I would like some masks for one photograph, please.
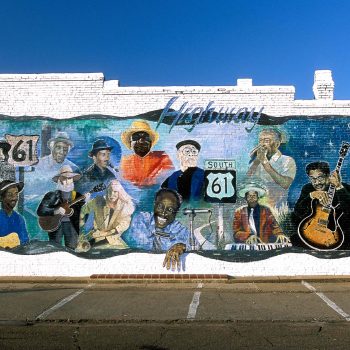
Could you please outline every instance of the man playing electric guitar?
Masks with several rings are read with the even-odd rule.
[[[344,242],[341,247],[341,249],[349,248],[350,238],[350,185],[341,182],[340,174],[336,171],[330,173],[330,168],[328,163],[323,161],[309,163],[306,168],[306,172],[309,178],[310,183],[303,186],[300,196],[294,207],[293,220],[297,226],[307,217],[312,214],[312,200],[314,199],[323,206],[327,206],[329,201],[327,192],[331,183],[335,188],[335,192],[332,205],[335,209],[335,215],[336,221],[339,217],[339,224],[344,235]],[[297,234],[291,237],[292,245],[303,245]]]
[[[24,186],[24,182],[16,182],[9,180],[5,180],[0,183],[0,198],[1,202],[0,219],[0,247],[5,248],[12,248],[20,244],[25,244],[29,242],[28,234],[23,216],[18,213],[14,210],[18,201],[19,192],[21,192]]]
[[[79,223],[79,218],[81,207],[85,202],[84,200],[78,202],[70,207],[66,203],[73,201],[82,195],[75,191],[74,190],[74,183],[80,179],[81,175],[73,172],[72,168],[68,165],[64,165],[60,170],[58,174],[51,179],[57,183],[57,189],[58,190],[46,193],[38,207],[37,214],[40,217],[45,217],[57,215],[62,215],[62,219],[58,228],[53,231],[48,232],[49,240],[60,244],[63,236],[65,242],[65,246],[71,249],[75,249],[78,241]],[[73,213],[71,213],[71,209],[73,209]]]

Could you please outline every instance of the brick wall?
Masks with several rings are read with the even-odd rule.
[[[59,118],[69,118],[81,115],[99,114],[124,117],[140,114],[151,110],[162,109],[172,96],[180,96],[173,108],[177,108],[186,101],[195,106],[205,107],[210,101],[214,101],[216,107],[254,107],[259,108],[264,107],[264,113],[275,116],[296,115],[350,115],[350,100],[344,101],[333,100],[334,83],[330,71],[316,71],[313,89],[315,96],[315,100],[294,100],[295,88],[292,86],[254,86],[251,79],[238,79],[236,86],[201,86],[121,87],[118,80],[105,81],[103,73],[45,74],[0,74],[0,114],[15,116],[45,116]]]

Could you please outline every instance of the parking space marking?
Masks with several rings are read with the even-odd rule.
[[[199,305],[201,292],[200,291],[196,291],[193,296],[191,304],[189,305],[189,309],[187,317],[187,319],[193,319],[196,317],[197,309]],[[197,286],[198,290],[199,289],[203,288],[203,283],[199,283]]]
[[[76,292],[66,297],[50,308],[46,310],[37,316],[36,319],[38,321],[43,320],[49,315],[64,305],[71,301],[85,291],[85,289],[81,289]],[[92,286],[94,284],[90,284],[86,287],[88,288]]]
[[[311,285],[307,282],[305,281],[300,282],[307,288],[311,291],[315,293],[317,295],[330,307],[336,312],[343,317],[346,321],[350,321],[350,315],[348,314],[344,311],[337,305],[325,295],[321,292],[317,292],[317,290]]]

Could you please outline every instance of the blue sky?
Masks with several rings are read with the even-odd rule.
[[[350,47],[348,43],[350,31],[350,1],[326,0],[249,0],[184,1],[152,0],[97,1],[85,0],[0,0],[0,73],[90,72],[103,72],[106,79],[119,79],[122,86],[139,85],[236,85],[236,78],[253,78],[253,85],[295,85],[297,99],[313,99],[312,89],[314,69],[332,69],[335,82],[335,99],[350,99]]]

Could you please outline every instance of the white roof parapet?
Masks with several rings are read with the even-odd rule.
[[[0,82],[24,82],[29,81],[27,82],[46,81],[104,81],[104,73],[47,73],[45,74],[0,74]]]
[[[103,94],[122,94],[120,95],[129,94],[141,94],[139,95],[147,94],[159,94],[163,95],[168,94],[271,94],[288,94],[295,95],[295,86],[149,86],[145,87],[135,86],[121,86],[114,84],[110,84],[105,80],[104,85]]]

